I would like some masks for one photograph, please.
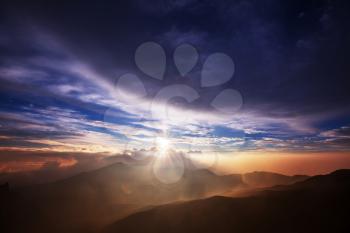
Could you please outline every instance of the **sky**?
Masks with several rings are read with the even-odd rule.
[[[267,169],[289,174],[300,173],[315,174],[350,166],[350,108],[349,24],[349,1],[279,1],[275,0],[257,1],[207,1],[185,0],[176,1],[158,0],[146,1],[62,1],[58,3],[9,1],[1,3],[0,26],[0,173],[47,170],[62,171],[67,168],[90,169],[107,164],[125,155],[142,156],[152,154],[164,138],[176,152],[213,161],[222,156],[224,171],[231,172]],[[285,161],[276,163],[284,154],[289,158]],[[313,161],[320,166],[309,166]],[[265,161],[260,163],[246,161]]]

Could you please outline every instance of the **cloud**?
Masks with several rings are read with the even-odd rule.
[[[10,67],[6,67],[0,68],[0,76],[2,79],[6,79],[10,81],[13,81],[23,83],[34,83],[43,80],[48,75],[44,72],[39,70],[35,70],[19,66],[14,66]]]
[[[7,117],[3,118],[0,132],[3,136],[8,137],[7,140],[14,148],[19,147],[30,149],[60,151],[79,151],[102,152],[104,151],[115,152],[120,150],[121,141],[109,131],[114,127],[112,124],[109,128],[107,123],[98,121],[90,120],[84,115],[72,110],[63,109],[55,107],[50,107],[43,109],[38,108],[32,109],[22,109],[22,113],[1,113]],[[3,140],[2,146],[8,147],[10,145]],[[99,132],[96,128],[101,128],[107,131]]]
[[[335,129],[325,131],[320,133],[320,136],[328,138],[350,138],[350,127],[348,126],[345,126]]]
[[[331,46],[345,45],[342,38],[341,18],[347,18],[336,8],[321,4],[320,13],[301,9],[304,17],[298,17],[300,12],[295,13],[295,18],[286,19],[273,12],[284,12],[280,15],[294,15],[278,3],[272,0],[267,8],[264,4],[246,1],[212,4],[203,3],[195,4],[191,1],[164,2],[159,11],[152,11],[153,16],[143,20],[131,20],[107,22],[104,17],[97,17],[96,25],[104,25],[97,34],[93,27],[84,25],[88,14],[96,11],[87,3],[78,20],[68,20],[69,27],[64,19],[75,16],[77,12],[64,11],[58,6],[56,15],[64,14],[68,17],[56,17],[38,13],[31,22],[15,24],[1,44],[8,53],[1,55],[0,80],[2,86],[4,109],[1,113],[1,132],[4,139],[3,146],[9,148],[16,144],[22,148],[33,149],[100,152],[107,151],[113,152],[123,150],[128,141],[132,141],[132,147],[152,146],[152,138],[165,131],[169,131],[168,137],[182,146],[190,143],[209,147],[215,144],[225,150],[263,149],[313,149],[326,144],[333,149],[346,148],[346,141],[334,131],[321,133],[320,125],[348,115],[348,111],[344,110],[348,103],[346,68],[331,51],[344,51]],[[133,58],[136,47],[150,38],[161,42],[170,58],[175,45],[184,42],[193,44],[201,54],[201,60],[188,79],[179,80],[170,61],[167,67],[169,78],[162,83],[151,80],[136,69]],[[198,89],[198,75],[204,58],[211,52],[224,52],[233,57],[237,70],[234,79],[223,86],[242,90],[245,105],[240,112],[226,116],[213,111],[201,102],[209,102],[221,88]],[[193,85],[203,96],[203,100],[189,105],[166,105],[161,101],[153,101],[153,97],[163,87],[171,84],[171,80]],[[129,72],[136,73],[145,84],[148,95],[142,99],[132,98],[122,102],[115,90],[115,83],[121,75]],[[242,131],[242,135],[214,135],[218,126],[230,130]],[[300,28],[300,36],[292,35],[285,29],[291,24]],[[305,29],[303,25],[310,25],[322,25],[321,31]],[[170,121],[160,116],[164,109],[173,114]],[[144,2],[136,2],[139,11],[149,12]],[[57,25],[50,28],[40,27],[42,16],[49,25]],[[120,9],[127,11],[136,10],[133,3]],[[143,27],[133,27],[136,21],[142,23]],[[105,14],[114,16],[116,12],[108,10]],[[261,14],[261,9],[267,9],[269,14]],[[113,31],[116,28],[123,28],[122,33]],[[80,28],[79,34],[69,28]],[[31,15],[31,7],[26,12]],[[335,33],[324,34],[330,30]],[[25,31],[27,36],[20,37]],[[310,18],[320,19],[314,22]],[[342,145],[335,146],[335,141]],[[329,82],[331,76],[335,81]]]
[[[50,182],[68,177],[86,171],[100,168],[113,163],[118,162],[126,161],[126,155],[118,154],[111,156],[101,153],[58,152],[50,151],[33,152],[31,151],[13,151],[10,150],[4,151],[0,154],[0,183],[10,182],[10,184],[15,186]]]

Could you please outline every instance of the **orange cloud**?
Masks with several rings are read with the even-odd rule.
[[[5,161],[1,161],[0,166],[0,173],[5,173],[24,172],[33,171],[42,169],[46,169],[44,168],[49,165],[53,165],[59,168],[74,166],[77,162],[78,161],[74,158],[73,158],[51,157],[40,156],[42,157],[14,158],[13,160]]]

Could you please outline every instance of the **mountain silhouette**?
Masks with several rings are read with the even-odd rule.
[[[250,197],[236,198],[217,196],[205,199],[159,206],[145,211],[133,214],[107,227],[104,232],[139,232],[141,228],[143,232],[221,232],[288,232],[347,232],[350,226],[348,219],[350,203],[349,199],[350,191],[350,170],[340,170],[327,175],[318,176],[287,186],[277,186]]]
[[[274,185],[284,185],[299,181],[301,177],[290,177],[272,173],[261,172],[249,174],[218,175],[206,169],[195,169],[188,160],[185,160],[185,171],[181,180],[175,184],[165,185],[156,179],[152,171],[152,160],[139,161],[128,158],[124,162],[120,162],[93,171],[81,173],[70,178],[47,184],[29,186],[24,188],[10,189],[11,198],[9,204],[11,223],[11,232],[97,232],[102,228],[133,213],[152,209],[156,206],[166,205],[170,203],[182,203],[188,201],[201,199],[224,194],[234,195],[236,190],[247,190]]]

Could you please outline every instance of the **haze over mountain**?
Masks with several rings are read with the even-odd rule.
[[[231,193],[242,190],[247,190],[274,185],[289,184],[308,177],[290,177],[272,173],[262,172],[247,174],[218,175],[206,169],[195,169],[187,159],[185,172],[181,180],[175,184],[167,185],[160,182],[154,177],[152,170],[152,160],[144,161],[137,161],[127,160],[89,172],[85,172],[67,179],[47,184],[24,187],[11,190],[11,203],[10,207],[12,219],[11,229],[15,232],[87,232],[94,231],[132,213],[155,206],[176,202],[180,202],[205,198],[216,195]],[[249,176],[249,183],[244,181]]]

